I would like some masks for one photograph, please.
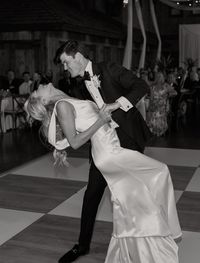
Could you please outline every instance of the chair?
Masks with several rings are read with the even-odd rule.
[[[17,128],[17,121],[19,118],[23,118],[25,123],[26,121],[26,112],[25,112],[23,107],[24,107],[25,100],[27,99],[27,95],[17,95],[13,94],[8,97],[10,101],[9,107],[4,107],[6,108],[2,110],[2,113],[4,117],[4,121],[5,120],[7,116],[11,116],[12,120],[12,128],[15,129]],[[1,101],[2,103],[2,100]]]
[[[174,99],[177,96],[172,96],[174,97],[168,97],[166,106],[167,118],[168,129],[167,133],[170,134],[171,134],[173,123],[174,117],[174,113],[172,109],[172,107]]]
[[[195,90],[189,91],[191,90],[186,90],[182,89],[179,98],[178,103],[178,107],[176,117],[176,128],[177,130],[180,128],[181,124],[186,124],[186,117],[191,115],[195,100]]]

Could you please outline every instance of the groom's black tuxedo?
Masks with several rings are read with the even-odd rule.
[[[114,103],[118,98],[122,96],[129,100],[134,107],[126,112],[121,109],[116,110],[112,115],[112,118],[116,121],[119,126],[116,130],[117,131],[121,146],[142,152],[143,151],[147,141],[150,138],[151,134],[143,118],[135,106],[138,101],[148,92],[148,86],[144,81],[138,78],[130,71],[114,63],[106,63],[102,62],[97,64],[93,63],[92,66],[93,74],[99,76],[101,83],[100,92],[105,103]],[[105,188],[107,184],[101,173],[96,167],[92,161],[91,164],[88,185],[84,196],[81,220],[81,230],[79,238],[79,245],[85,250],[89,249],[95,220],[98,207],[102,197]],[[75,97],[82,99],[92,99],[83,82],[73,87]],[[123,177],[123,170],[122,175]]]
[[[99,75],[101,83],[101,94],[105,103],[112,103],[116,101],[119,97],[123,96],[131,102],[134,107],[126,112],[120,109],[113,112],[112,117],[118,124],[121,129],[137,144],[139,150],[143,152],[146,142],[151,138],[151,134],[143,118],[140,113],[135,106],[138,101],[148,92],[148,88],[147,84],[136,76],[129,70],[114,63],[102,63],[97,64],[93,64],[93,71],[94,75]]]
[[[138,101],[147,93],[148,87],[146,83],[142,80],[137,77],[129,70],[114,63],[108,63],[103,62],[99,63],[92,63],[93,74],[99,76],[101,83],[101,87],[100,89],[101,95],[105,103],[112,103],[116,101],[119,97],[123,96],[129,100],[134,107],[126,112],[121,109],[119,109],[112,113],[112,117],[118,124],[120,128],[134,143],[139,151],[143,152],[146,142],[151,138],[151,134],[143,118],[140,113],[135,106]],[[76,97],[84,99],[92,99],[83,82],[82,82],[76,86],[73,93]]]

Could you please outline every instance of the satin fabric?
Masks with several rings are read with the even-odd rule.
[[[92,146],[92,154],[95,164],[101,172],[106,180],[111,193],[111,200],[113,204],[113,231],[106,258],[105,263],[178,263],[178,248],[174,240],[182,235],[177,214],[176,205],[174,197],[174,191],[168,167],[162,163],[136,151],[123,148],[121,146],[115,129],[105,123],[91,138]],[[89,128],[98,118],[98,110],[96,106],[93,102],[73,99],[64,99],[73,105],[76,113],[75,121],[77,132],[82,132]],[[68,144],[67,140],[56,142],[56,126],[55,128],[56,111],[54,107],[50,125],[49,140],[54,146],[59,145],[59,148],[65,148]]]

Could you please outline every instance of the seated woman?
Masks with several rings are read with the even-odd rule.
[[[178,248],[174,239],[181,237],[181,232],[175,203],[173,186],[168,168],[165,164],[153,159],[138,152],[121,147],[115,128],[110,125],[111,117],[103,108],[99,111],[95,103],[87,100],[80,100],[70,97],[59,90],[54,88],[51,83],[44,86],[41,85],[30,97],[26,103],[26,111],[33,118],[42,121],[44,127],[50,143],[57,149],[62,151],[70,146],[76,149],[91,139],[92,149],[92,157],[96,165],[103,175],[107,183],[111,193],[111,200],[113,204],[113,231],[105,261],[107,263],[117,263],[121,262],[132,263],[178,263]],[[57,151],[55,155],[56,158],[63,157],[65,162],[65,155],[61,154]]]
[[[24,72],[23,73],[23,80],[24,80],[19,87],[19,94],[22,95],[26,95],[31,93],[31,87],[32,81],[30,77],[30,72],[26,71]]]
[[[164,74],[161,72],[157,72],[154,84],[151,86],[150,91],[150,99],[149,106],[147,114],[147,124],[153,134],[157,136],[161,136],[165,134],[168,129],[168,123],[167,119],[169,111],[169,97],[178,95],[177,94],[177,93],[173,87],[167,83],[165,81]]]

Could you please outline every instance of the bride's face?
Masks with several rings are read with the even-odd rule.
[[[57,98],[65,95],[61,90],[57,89],[50,83],[46,85],[39,85],[38,89],[35,91],[34,91],[33,95],[36,97],[38,97],[43,101],[46,103],[48,103],[48,102],[53,100]]]

